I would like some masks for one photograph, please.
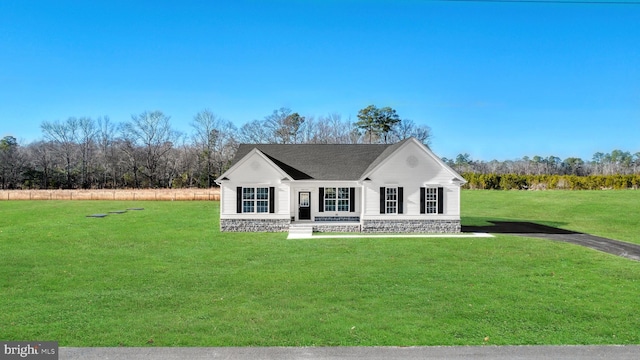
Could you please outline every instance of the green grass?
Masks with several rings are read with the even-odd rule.
[[[640,344],[640,263],[565,243],[503,235],[494,238],[434,239],[336,239],[286,240],[286,234],[223,234],[218,231],[218,202],[0,201],[0,340],[57,340],[61,346],[221,346],[443,345],[518,344]],[[601,193],[464,191],[464,224],[484,223],[495,218],[543,222],[582,231],[592,228],[608,236],[607,219],[600,219],[599,206],[579,205],[601,199]],[[621,212],[636,210],[635,192],[603,192]],[[84,215],[141,206],[144,210],[97,219]],[[616,226],[616,233],[633,241],[634,221]],[[577,209],[568,213],[556,209]]]
[[[542,224],[640,244],[640,234],[637,230],[640,226],[640,191],[632,190],[604,191],[463,191],[461,204],[464,225],[487,225],[486,220],[528,221]]]

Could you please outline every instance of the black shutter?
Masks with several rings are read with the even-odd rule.
[[[242,187],[237,187],[237,203],[236,205],[237,209],[237,213],[242,213]]]
[[[403,214],[403,187],[398,187],[398,214]]]
[[[420,214],[425,214],[426,212],[426,189],[425,187],[421,187],[420,190]]]
[[[349,194],[350,200],[350,212],[355,212],[355,189],[356,188],[352,187],[350,189],[350,196]]]
[[[319,202],[318,200],[319,206],[319,212],[324,212],[324,188],[322,187],[320,188],[319,189]]]
[[[444,212],[444,192],[442,187],[438,187],[437,193],[438,199],[438,214],[443,214]]]
[[[380,214],[385,214],[386,212],[385,205],[386,195],[385,191],[385,187],[380,187]]]
[[[275,188],[273,187],[269,187],[269,213],[275,213]]]

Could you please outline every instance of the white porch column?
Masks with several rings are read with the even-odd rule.
[[[366,200],[365,198],[366,194],[366,190],[364,184],[364,182],[363,181],[360,185],[361,189],[361,199],[360,218],[360,222],[361,226],[363,223],[363,219],[365,214],[366,206]]]

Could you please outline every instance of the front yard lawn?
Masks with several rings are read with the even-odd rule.
[[[0,206],[0,340],[55,340],[62,346],[304,346],[371,345],[624,344],[640,344],[640,263],[568,244],[537,239],[501,235],[494,238],[432,239],[334,239],[286,240],[286,234],[235,234],[218,232],[218,202],[16,201],[1,201]],[[483,222],[501,214],[484,206],[469,204],[463,222]],[[144,210],[89,219],[85,215],[141,206]],[[487,207],[495,206],[490,197],[518,192],[471,195],[486,196]],[[571,226],[581,226],[569,218],[563,221]],[[469,192],[463,192],[463,207],[468,199]],[[543,217],[547,221],[557,221],[553,216]],[[528,211],[526,202],[520,212]]]

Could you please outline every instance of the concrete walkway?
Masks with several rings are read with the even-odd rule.
[[[605,359],[628,360],[640,358],[640,346],[632,346],[471,346],[449,347],[436,346],[432,347],[272,347],[186,348],[75,348],[59,348],[59,360],[105,360],[109,359],[128,360],[140,359],[151,360],[181,360],[185,359],[196,360],[212,359],[239,360],[245,359],[250,360],[335,360],[339,359],[362,360],[416,360],[420,359],[449,360],[477,359],[486,360],[535,360],[542,359],[565,360],[588,360]]]
[[[462,226],[462,233],[458,234],[409,234],[377,235],[365,234],[315,235],[309,231],[303,233],[291,231],[287,239],[316,239],[339,238],[450,238],[493,237],[490,233],[499,234],[505,234],[546,239],[571,243],[633,260],[640,261],[640,245],[578,232],[548,226],[529,222],[490,221],[494,225],[484,226]]]
[[[475,233],[453,234],[401,234],[373,235],[361,234],[353,235],[349,234],[329,235],[313,235],[315,234],[306,235],[295,233],[289,233],[288,239],[318,239],[341,238],[455,238],[494,237],[493,235],[486,233]]]

